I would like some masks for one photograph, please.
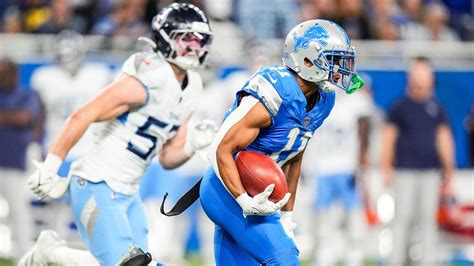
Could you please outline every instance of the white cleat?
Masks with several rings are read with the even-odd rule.
[[[52,263],[47,256],[46,252],[57,246],[64,246],[66,245],[65,241],[60,238],[55,231],[51,230],[43,230],[40,234],[34,246],[30,249],[27,252],[20,260],[18,264],[20,266],[46,266]]]

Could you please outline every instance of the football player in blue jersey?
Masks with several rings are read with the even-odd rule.
[[[293,238],[293,230],[296,225],[292,221],[292,213],[304,150],[315,131],[330,113],[335,101],[334,89],[342,89],[349,93],[353,92],[364,84],[354,71],[355,50],[344,30],[336,24],[326,20],[316,19],[303,22],[290,31],[284,43],[283,66],[273,66],[262,68],[253,75],[237,94],[233,106],[229,111],[211,147],[208,157],[212,165],[205,174],[200,187],[200,196],[202,205],[206,213],[215,224],[215,257],[217,265],[299,265],[298,250]],[[247,194],[240,180],[234,159],[235,154],[242,150],[250,150],[259,152],[269,156],[281,166],[286,177],[289,193],[279,202],[275,203],[267,200],[275,185],[270,185],[261,194],[251,197]]]

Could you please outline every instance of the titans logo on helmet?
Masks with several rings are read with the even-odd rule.
[[[308,28],[302,36],[298,37],[295,32],[293,35],[293,38],[295,42],[294,52],[297,52],[299,48],[309,49],[309,43],[314,42],[318,42],[320,45],[325,46],[328,44],[326,40],[330,37],[329,36],[326,30],[322,27],[318,25],[316,25]]]

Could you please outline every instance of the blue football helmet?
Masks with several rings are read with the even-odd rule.
[[[285,40],[284,46],[283,61],[284,65],[294,71],[303,79],[318,84],[320,88],[326,91],[330,91],[336,88],[340,88],[349,93],[352,84],[357,76],[354,71],[354,66],[356,53],[354,46],[352,46],[349,38],[345,31],[338,25],[331,21],[320,19],[304,21],[292,29],[288,34]],[[340,80],[336,81],[332,75],[337,72],[341,74]],[[313,63],[309,68],[305,64],[305,59]]]

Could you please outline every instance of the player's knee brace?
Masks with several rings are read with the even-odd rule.
[[[300,265],[300,260],[299,262],[298,253],[295,251],[289,251],[291,252],[287,252],[279,254],[266,260],[262,263],[262,265],[267,266],[296,266]]]

